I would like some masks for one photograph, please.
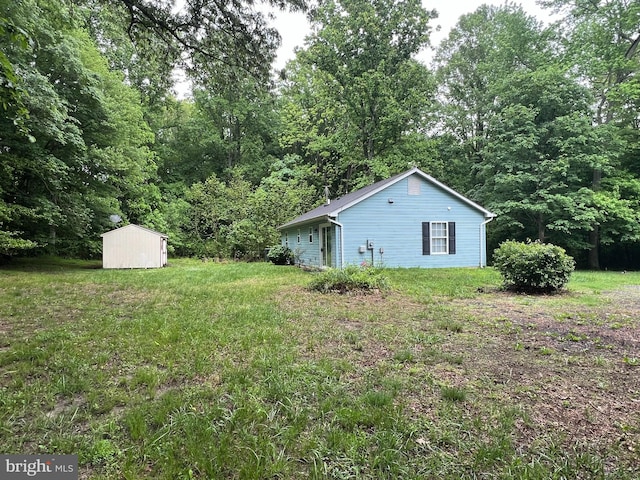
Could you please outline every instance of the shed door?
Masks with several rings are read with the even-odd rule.
[[[163,266],[167,265],[167,239],[162,237],[161,242],[161,266]]]
[[[332,267],[332,226],[322,226],[321,229],[321,236],[320,241],[322,257],[322,266]]]

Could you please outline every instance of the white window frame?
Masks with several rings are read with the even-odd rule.
[[[313,236],[314,238],[313,231],[313,227],[309,227],[309,243],[312,244],[313,242]]]
[[[434,221],[430,223],[429,235],[430,237],[429,241],[430,243],[430,255],[445,255],[449,254],[449,227],[447,221]],[[444,251],[441,251],[442,245],[437,245],[435,240],[444,240]],[[436,230],[436,228],[441,228],[439,227],[444,226],[444,236],[440,234],[441,230]],[[436,232],[440,233],[436,236]]]
[[[301,241],[301,233],[300,229],[298,229],[297,234],[297,243],[299,244]]]

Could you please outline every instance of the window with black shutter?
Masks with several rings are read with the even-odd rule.
[[[422,245],[423,255],[456,254],[456,236],[455,222],[422,222]]]

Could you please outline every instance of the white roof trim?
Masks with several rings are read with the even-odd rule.
[[[484,213],[486,218],[491,218],[496,217],[496,215],[477,204],[429,175],[422,171],[416,167],[413,168],[400,175],[392,181],[383,185],[378,188],[373,190],[336,210],[330,212],[328,216],[333,217],[337,217],[339,213],[384,190],[390,186],[416,173],[429,182],[430,182],[453,196]]]
[[[371,185],[336,199],[336,204],[325,204],[315,208],[284,224],[277,228],[281,231],[288,228],[309,223],[317,222],[320,218],[337,218],[340,213],[349,208],[399,182],[414,174],[418,175],[424,180],[430,184],[462,202],[483,213],[486,218],[493,218],[497,216],[489,211],[422,171],[416,167],[415,167],[390,178],[386,180],[382,180]]]
[[[101,237],[108,235],[121,230],[124,229],[136,228],[168,239],[168,235],[153,230],[136,224],[130,224],[120,227],[119,227],[101,234]]]

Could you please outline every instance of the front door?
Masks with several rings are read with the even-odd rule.
[[[332,267],[332,228],[330,225],[321,227],[321,236],[320,240],[322,261],[322,266]]]

